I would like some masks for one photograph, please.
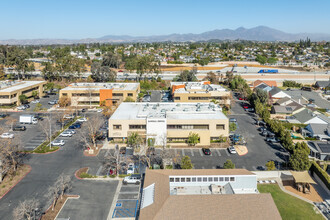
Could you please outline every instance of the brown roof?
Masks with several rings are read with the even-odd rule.
[[[309,171],[291,171],[291,172],[296,183],[307,183],[316,184],[315,182],[310,176],[308,172]]]
[[[276,87],[277,86],[277,82],[275,81],[267,81],[257,80],[253,82],[253,86],[254,88],[261,84],[261,83],[265,83],[267,85],[271,87]]]
[[[147,220],[188,219],[258,219],[282,219],[270,194],[240,194],[228,195],[224,194],[218,195],[170,195],[169,188],[169,176],[176,175],[256,175],[251,172],[244,169],[208,169],[200,170],[196,169],[188,170],[151,170],[147,169],[145,175],[144,188],[151,184],[155,183],[154,203],[140,210],[140,219]]]

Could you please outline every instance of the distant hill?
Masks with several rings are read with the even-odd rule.
[[[181,42],[193,41],[191,42],[214,40],[235,40],[239,39],[243,40],[264,41],[297,41],[301,39],[305,39],[308,37],[313,41],[330,41],[330,34],[314,33],[302,33],[294,34],[288,33],[264,26],[260,26],[248,29],[241,27],[234,30],[228,29],[223,29],[210,31],[198,34],[194,34],[190,33],[186,34],[177,34],[163,35],[145,36],[109,35],[98,38],[76,39],[31,39],[17,40],[13,39],[5,40],[0,40],[0,44],[19,45],[36,45],[59,44],[93,43],[112,43],[135,42],[162,42],[166,41]]]

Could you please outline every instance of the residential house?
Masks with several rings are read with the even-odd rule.
[[[284,91],[277,87],[273,87],[272,90],[269,91],[269,97],[274,103],[277,99],[278,100],[285,97],[291,98],[291,96]]]
[[[330,161],[330,142],[318,142],[312,141],[314,142],[308,142],[307,144],[310,149],[310,156],[320,160],[329,161]]]
[[[330,80],[326,81],[316,81],[315,86],[315,87],[324,90],[322,89],[330,88]]]
[[[255,88],[260,85],[262,84],[266,85],[270,87],[277,87],[277,82],[275,81],[269,81],[257,80],[253,82],[252,87]]]
[[[311,123],[306,126],[302,133],[303,133],[304,136],[314,137],[319,139],[320,140],[330,140],[330,124],[313,124]]]
[[[304,106],[287,97],[283,97],[285,98],[280,99],[272,106],[271,110],[271,114],[286,115],[292,115],[297,113],[303,110],[304,108]]]
[[[326,116],[317,112],[314,112],[309,109],[305,109],[295,114],[291,117],[287,117],[287,121],[290,123],[311,124],[329,124],[330,122],[330,121],[329,117]]]

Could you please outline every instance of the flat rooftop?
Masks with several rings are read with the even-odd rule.
[[[209,82],[203,81],[199,82],[171,82],[171,87],[177,85],[185,85],[185,88],[179,88],[175,90],[175,93],[205,93],[213,91],[227,92],[228,90],[223,87],[220,85],[210,84],[206,84]]]
[[[46,81],[11,81],[8,80],[4,81],[0,81],[0,92],[12,92],[14,91],[23,89],[27,87],[37,85],[41,83],[43,83]]]
[[[139,83],[73,83],[63,89],[62,90],[68,91],[72,91],[76,90],[78,91],[85,90],[90,91],[88,90],[93,90],[97,91],[101,89],[105,89],[124,90],[129,90],[127,91],[135,90],[139,87]]]
[[[228,119],[222,112],[222,108],[218,106],[213,103],[121,103],[120,105],[110,119],[117,120],[121,119],[124,120],[134,120],[150,118],[182,119],[186,120],[197,119]]]

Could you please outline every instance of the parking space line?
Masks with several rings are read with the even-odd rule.
[[[256,171],[257,170],[255,166],[252,166],[252,169]]]
[[[96,176],[99,176],[100,173],[103,167],[104,166],[100,166],[98,170],[97,171]]]
[[[184,149],[182,149],[182,156],[185,156]]]
[[[228,157],[229,156],[231,155],[229,154],[227,149],[225,149],[225,151]]]
[[[220,156],[221,156],[220,150],[218,149],[216,149],[216,151],[219,157]]]
[[[193,149],[189,149],[191,150],[191,155],[194,156],[194,154]]]
[[[203,154],[201,149],[199,149],[199,154],[200,152],[201,157],[203,157]]]

